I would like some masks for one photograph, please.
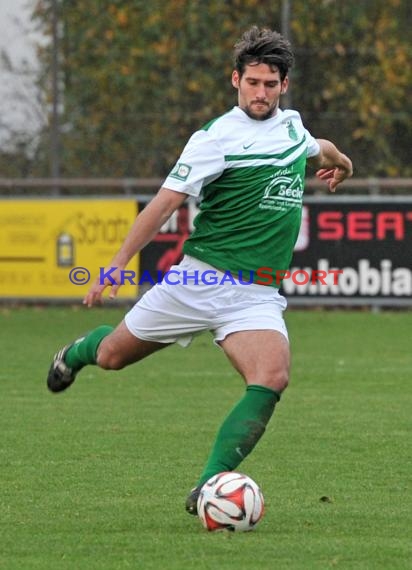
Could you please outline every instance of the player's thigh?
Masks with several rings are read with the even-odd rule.
[[[169,345],[170,344],[140,339],[131,333],[123,321],[122,321],[111,334],[104,338],[98,348],[97,355],[97,364],[101,367],[107,369],[119,369],[129,364],[136,362]]]
[[[289,377],[290,357],[289,342],[283,334],[274,330],[249,330],[231,333],[219,343],[234,367],[243,377],[248,385],[253,384],[262,385],[277,391],[283,391],[287,386]]]

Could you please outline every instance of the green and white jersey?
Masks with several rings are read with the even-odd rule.
[[[237,274],[241,271],[247,280],[252,271],[256,281],[256,271],[264,266],[266,274],[276,275],[276,271],[288,269],[300,226],[306,159],[319,153],[319,144],[304,127],[298,112],[292,110],[278,111],[275,117],[262,121],[251,119],[238,107],[234,107],[231,111],[207,124],[204,128],[194,133],[185,147],[178,161],[164,182],[164,187],[200,198],[200,211],[194,221],[194,231],[184,245],[183,252],[217,268]]]

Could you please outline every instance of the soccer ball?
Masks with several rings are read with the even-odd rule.
[[[223,472],[213,476],[202,486],[197,503],[198,515],[204,527],[209,531],[227,530],[234,531],[251,531],[261,519],[264,513],[264,499],[260,488],[251,478],[244,474],[235,472]]]

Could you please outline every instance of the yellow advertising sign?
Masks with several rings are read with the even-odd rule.
[[[83,298],[94,279],[100,275],[100,268],[106,267],[122,243],[137,215],[137,205],[135,200],[108,199],[38,200],[0,200],[0,298]],[[137,284],[125,283],[119,290],[118,297],[125,298],[135,298],[137,293]],[[127,269],[135,272],[134,283],[138,283],[138,259],[134,258]]]

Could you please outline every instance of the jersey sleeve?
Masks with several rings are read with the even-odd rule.
[[[187,194],[191,196],[198,197],[203,187],[217,178],[223,173],[225,163],[224,154],[218,142],[205,130],[201,130],[194,133],[187,143],[179,159],[165,180],[162,186],[169,189]]]
[[[305,135],[307,143],[307,156],[308,158],[316,156],[320,153],[320,145],[307,129],[305,129]]]

